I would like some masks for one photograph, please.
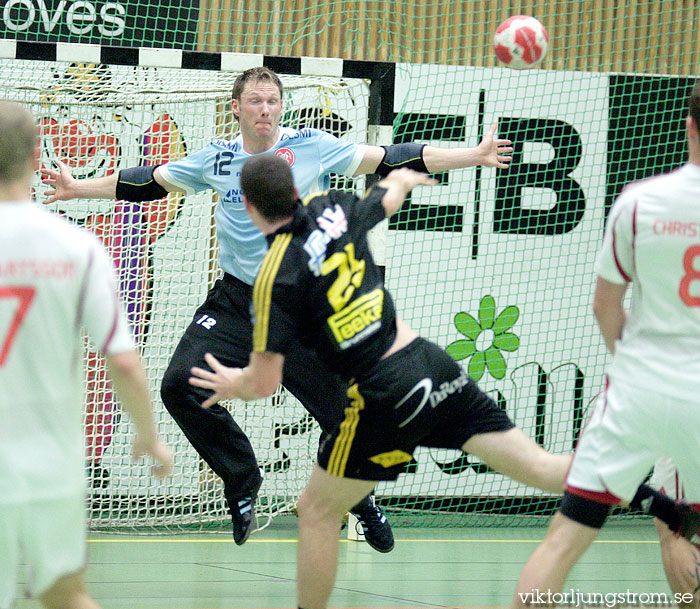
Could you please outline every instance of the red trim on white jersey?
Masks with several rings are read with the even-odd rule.
[[[617,253],[616,236],[616,227],[619,215],[615,219],[614,224],[612,228],[612,247],[614,259],[618,271],[623,278],[626,282],[630,282],[631,278],[623,268],[621,264]]]
[[[100,351],[102,354],[106,354],[110,344],[115,335],[118,324],[119,316],[119,306],[117,297],[115,292],[113,299],[113,317],[112,326],[104,344]]]
[[[633,209],[632,220],[632,240],[631,244],[632,256],[632,261],[633,267],[632,272],[634,273],[636,269],[636,248],[637,226],[637,221],[638,201],[636,201]]]
[[[599,491],[590,491],[574,487],[569,485],[565,485],[565,490],[571,494],[603,504],[613,506],[621,503],[621,499],[614,495],[608,491],[601,492]]]

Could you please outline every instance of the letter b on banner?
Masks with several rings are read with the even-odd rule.
[[[582,147],[580,135],[570,124],[555,119],[535,119],[501,118],[499,122],[499,137],[513,140],[513,162],[508,170],[498,172],[494,220],[494,233],[554,235],[568,233],[581,221],[585,210],[585,198],[582,188],[570,175],[582,159]],[[550,209],[527,209],[523,204],[523,188],[549,189],[556,194],[556,202]],[[551,146],[554,151],[554,158],[547,163],[535,163],[521,162],[524,145],[528,142],[538,142]]]

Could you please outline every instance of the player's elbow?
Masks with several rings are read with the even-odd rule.
[[[600,298],[594,297],[592,305],[592,311],[596,320],[599,321],[601,317],[604,313],[605,308],[603,303]]]
[[[122,378],[140,377],[142,371],[142,366],[138,354],[134,351],[127,351],[116,354],[105,354],[105,359],[110,376],[116,376]]]
[[[621,308],[612,304],[607,300],[603,298],[594,297],[592,307],[592,311],[599,326],[610,323],[616,319],[621,315]]]

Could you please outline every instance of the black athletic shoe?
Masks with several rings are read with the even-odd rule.
[[[384,553],[390,552],[394,547],[394,539],[391,527],[380,507],[376,505],[374,497],[371,493],[350,511],[359,521],[363,529],[366,542],[374,549],[379,552]]]
[[[700,545],[700,513],[695,510],[689,505],[679,501],[676,505],[680,518],[680,527],[678,531],[679,535],[686,539],[695,545]]]
[[[240,546],[246,542],[256,523],[255,513],[254,508],[257,497],[257,493],[262,482],[255,488],[252,494],[239,498],[227,498],[227,501],[232,519],[233,527],[233,537],[236,544]]]

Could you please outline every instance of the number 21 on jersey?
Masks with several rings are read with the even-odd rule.
[[[337,269],[338,276],[327,292],[328,301],[336,312],[342,309],[352,297],[355,290],[361,286],[365,270],[365,260],[357,261],[355,257],[354,244],[351,242],[346,245],[343,252],[336,252],[323,262],[321,266],[321,273],[325,276]]]

